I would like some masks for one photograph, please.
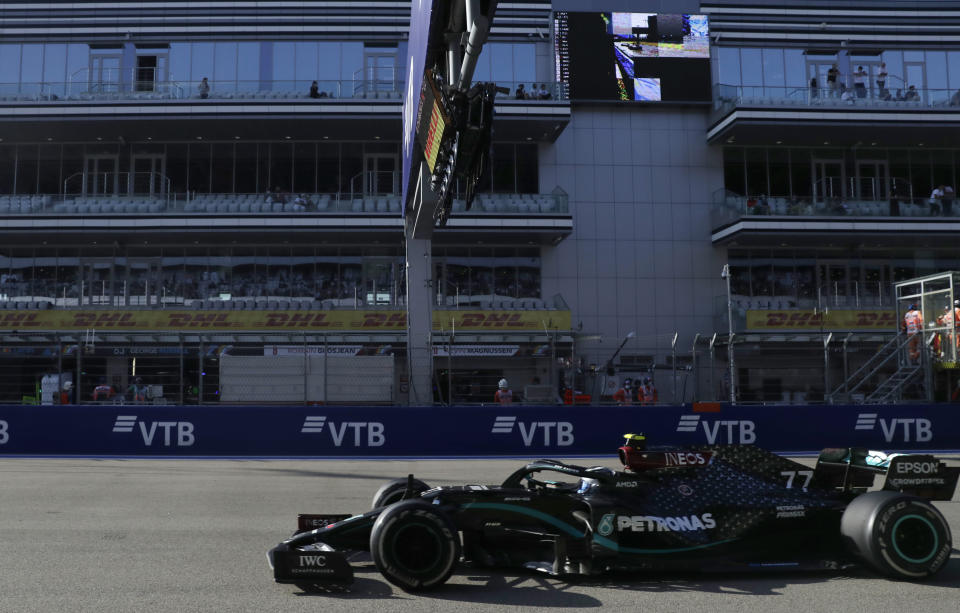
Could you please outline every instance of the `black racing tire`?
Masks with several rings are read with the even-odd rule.
[[[927,500],[890,491],[873,491],[855,498],[844,511],[841,521],[841,535],[851,551],[880,573],[894,578],[908,580],[922,580],[931,577],[947,565],[952,549],[952,540],[949,526],[940,512]]]
[[[372,509],[391,504],[402,500],[404,494],[407,486],[407,479],[398,479],[389,482],[380,487],[372,499]],[[414,478],[412,482],[414,495],[418,496],[431,488],[427,484]]]
[[[460,558],[460,543],[457,531],[450,519],[438,508],[418,500],[407,500],[389,506],[380,514],[371,532],[370,543],[371,556],[376,566],[389,582],[408,592],[426,591],[442,585],[450,577]]]

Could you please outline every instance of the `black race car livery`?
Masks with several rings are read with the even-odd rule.
[[[625,470],[579,466],[551,460],[536,460],[511,474],[499,486],[471,485],[432,488],[412,476],[385,484],[374,496],[372,511],[357,515],[300,515],[296,534],[267,553],[277,582],[300,584],[305,589],[325,583],[351,583],[353,576],[349,558],[366,551],[386,579],[407,591],[430,589],[445,583],[459,563],[479,567],[525,567],[559,576],[592,575],[613,571],[775,569],[838,569],[860,563],[891,577],[920,581],[943,569],[952,551],[950,527],[930,500],[951,500],[960,471],[929,455],[890,455],[858,448],[824,449],[813,468],[752,446],[703,446],[648,450],[641,435],[629,435],[619,454]],[[885,475],[884,489],[870,491],[876,475]]]

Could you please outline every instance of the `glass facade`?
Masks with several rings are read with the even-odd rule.
[[[337,247],[230,245],[224,246],[111,248],[107,247],[11,248],[0,254],[0,295],[11,301],[47,301],[65,307],[92,305],[160,307],[167,304],[190,304],[193,300],[216,299],[228,294],[232,299],[281,298],[304,300],[331,300],[338,306],[397,305],[403,300],[403,258],[400,247],[363,246]],[[434,261],[438,276],[438,301],[460,298],[460,303],[497,298],[540,298],[540,257],[538,248],[435,248]]]
[[[737,196],[758,197],[762,195],[815,202],[832,199],[867,201],[886,201],[895,195],[899,201],[921,204],[928,201],[934,188],[941,185],[956,187],[960,174],[960,150],[889,149],[876,147],[862,147],[855,150],[835,148],[802,148],[724,147],[724,182],[726,190]]]
[[[866,73],[865,86],[870,91],[876,91],[881,77],[881,64],[887,73],[883,86],[891,90],[906,89],[911,85],[919,89],[957,91],[960,87],[960,51],[928,50],[888,50],[865,52],[834,52],[815,49],[740,47],[714,46],[714,77],[717,83],[728,85],[761,86],[772,88],[808,88],[811,78],[817,78],[820,87],[826,87],[828,70],[835,62],[840,72],[839,81],[849,88],[854,86],[854,73],[862,66]]]
[[[960,269],[960,257],[909,250],[898,252],[871,250],[856,252],[826,249],[811,250],[785,249],[729,249],[731,271],[731,292],[741,308],[777,309],[800,308],[890,308],[894,305],[892,283],[920,276]]]
[[[155,90],[172,92],[181,96],[193,94],[202,79],[207,78],[212,95],[221,92],[294,91],[306,93],[314,80],[319,82],[320,90],[333,97],[352,97],[361,92],[378,91],[398,92],[406,78],[397,64],[403,55],[396,44],[368,44],[358,41],[198,41],[142,44],[0,43],[0,96],[18,94],[64,96],[121,91],[155,91],[151,84],[164,83]],[[476,68],[475,79],[508,82],[536,82],[535,45],[528,43],[489,43]]]
[[[399,145],[395,143],[380,142],[289,141],[278,142],[221,142],[103,144],[0,144],[0,194],[76,194],[146,192],[153,184],[154,192],[191,193],[265,193],[268,189],[293,193],[364,194],[372,191],[397,195],[400,180],[378,180],[374,191],[363,178],[372,174],[380,179],[386,174],[398,174]],[[492,163],[485,167],[479,186],[481,191],[499,193],[538,193],[538,145],[501,143],[493,146]],[[150,173],[161,179],[162,185],[141,182]],[[95,185],[107,186],[105,190],[93,191]]]

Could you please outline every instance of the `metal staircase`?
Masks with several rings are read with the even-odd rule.
[[[925,380],[929,370],[929,352],[925,342],[921,347],[919,364],[908,359],[908,345],[913,338],[904,334],[899,334],[883,346],[866,362],[836,389],[829,393],[828,402],[852,402],[854,395],[863,390],[864,395],[863,404],[889,404],[903,399],[904,392],[913,384],[924,379],[922,387],[924,396],[929,395],[930,381]],[[873,389],[869,389],[868,384],[878,376],[884,377],[882,382]],[[885,375],[895,365],[896,369],[890,376]],[[925,339],[926,334],[920,338]]]
[[[875,389],[865,397],[864,404],[887,404],[895,402],[899,399],[902,394],[903,389],[908,385],[921,377],[923,370],[919,365],[902,365],[895,373],[885,380]]]

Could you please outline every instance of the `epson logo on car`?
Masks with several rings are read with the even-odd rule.
[[[756,427],[752,420],[705,420],[701,421],[701,415],[681,415],[676,432],[696,432],[701,423],[708,444],[724,443],[731,444],[754,444],[757,438],[755,433]]]
[[[641,516],[617,516],[617,527],[618,531],[649,532],[682,532],[708,530],[716,527],[716,522],[713,518],[711,512],[700,515],[669,517]]]
[[[139,431],[145,446],[152,446],[156,437],[158,444],[162,440],[162,445],[166,447],[172,446],[185,447],[193,446],[196,440],[194,433],[194,427],[191,422],[181,421],[137,421],[137,416],[123,415],[118,415],[115,421],[113,429],[113,433],[129,433],[134,431],[135,427],[139,426]],[[157,436],[159,429],[163,431],[162,439]]]
[[[932,440],[933,434],[931,420],[924,418],[893,418],[889,419],[879,418],[876,413],[859,413],[857,419],[855,430],[874,430],[879,422],[885,442],[893,442],[899,430],[903,432],[900,439],[904,442],[928,442]]]
[[[901,462],[895,464],[897,474],[932,474],[937,472],[939,467],[939,462]]]
[[[536,441],[538,430],[541,434],[543,447],[554,445],[560,447],[571,446],[574,442],[573,424],[565,421],[557,422],[547,422],[543,421],[529,422],[517,421],[516,416],[497,416],[491,430],[491,434],[507,434],[512,433],[515,424],[519,431],[525,447],[529,447]]]
[[[352,441],[354,447],[379,447],[384,445],[386,441],[384,424],[380,422],[338,422],[328,421],[326,416],[307,416],[301,429],[301,433],[322,433],[326,424],[334,446],[339,448],[345,441],[349,443],[351,438],[346,437],[348,431],[352,431]]]

